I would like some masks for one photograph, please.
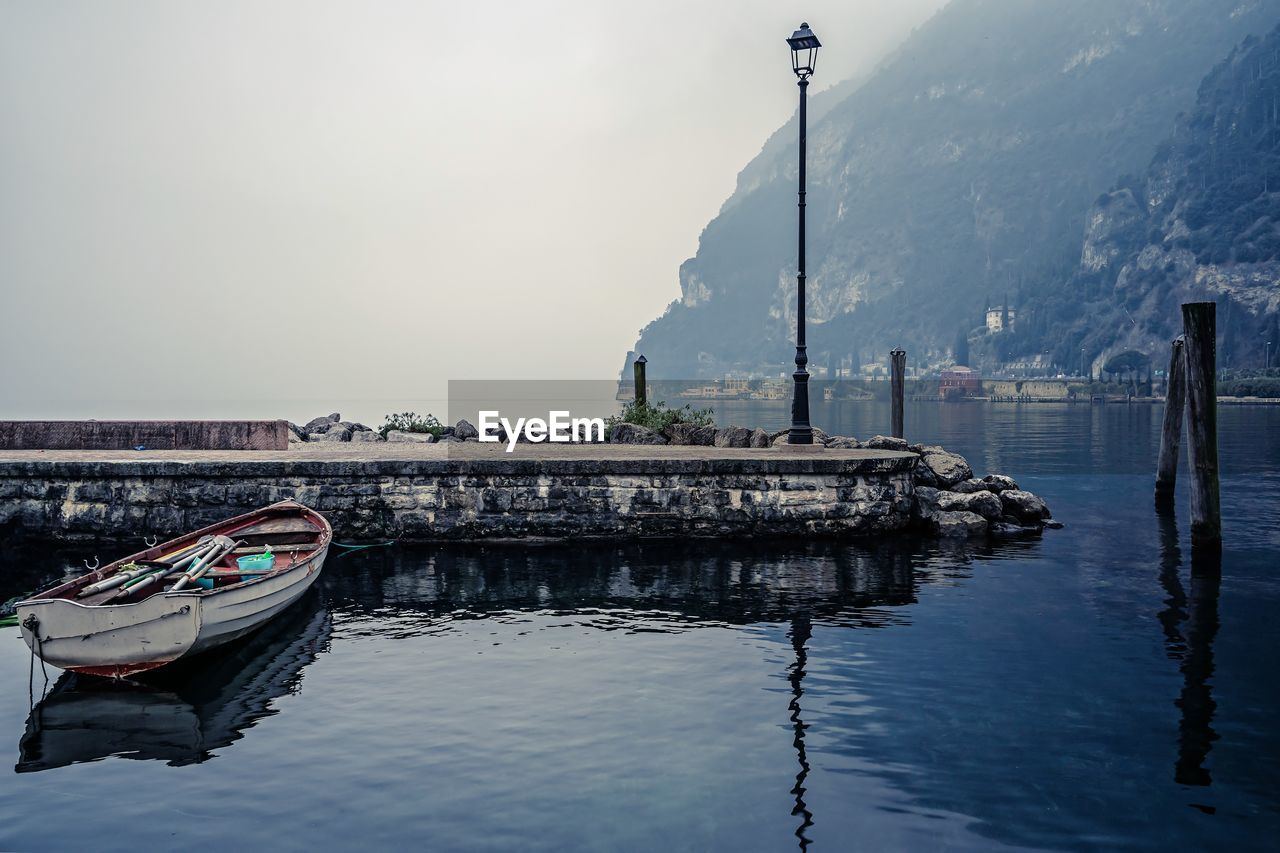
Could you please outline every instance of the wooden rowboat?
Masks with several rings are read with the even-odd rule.
[[[252,632],[298,599],[318,577],[332,539],[332,527],[320,514],[294,501],[285,501],[210,526],[111,563],[16,604],[23,639],[43,661],[68,671],[119,678],[155,669],[206,651]],[[269,544],[273,559],[264,573],[237,574],[237,557],[262,553]],[[203,575],[213,587],[187,586],[186,579]],[[191,564],[188,574],[172,573],[166,566],[182,566],[184,556]],[[120,586],[125,574],[152,573]],[[209,563],[192,557],[203,549]],[[210,552],[209,544],[228,543]]]

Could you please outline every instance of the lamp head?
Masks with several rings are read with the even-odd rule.
[[[793,71],[801,80],[805,80],[814,73],[818,49],[821,43],[806,23],[802,23],[787,41],[792,51],[793,65]]]

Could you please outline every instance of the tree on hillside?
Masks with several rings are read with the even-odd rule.
[[[969,366],[970,355],[967,329],[961,328],[957,333],[953,347],[953,357],[957,365],[965,366]]]

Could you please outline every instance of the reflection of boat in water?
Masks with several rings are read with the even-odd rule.
[[[303,669],[328,648],[332,620],[327,610],[303,603],[284,617],[243,641],[144,683],[115,681],[63,673],[50,693],[32,710],[22,742],[16,772],[33,772],[115,756],[148,760],[163,760],[174,766],[203,762],[216,750],[234,742],[258,720],[275,713],[271,702],[298,689]]]

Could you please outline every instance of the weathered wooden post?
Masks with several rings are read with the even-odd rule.
[[[1216,422],[1216,306],[1213,302],[1183,303],[1187,395],[1188,399],[1187,420],[1189,466],[1191,475],[1191,539],[1193,550],[1221,551],[1220,495]]]
[[[1166,404],[1164,413],[1155,489],[1155,502],[1158,510],[1167,511],[1173,509],[1177,469],[1186,396],[1185,389],[1185,362],[1183,339],[1177,338],[1172,341],[1169,367],[1166,383]]]
[[[637,406],[647,406],[646,368],[647,360],[644,355],[639,355],[633,363],[633,370],[635,390],[634,393]]]
[[[904,403],[905,381],[905,366],[906,352],[900,349],[896,349],[891,352],[891,364],[892,368],[891,383],[892,407],[892,436],[898,438],[904,438]]]

